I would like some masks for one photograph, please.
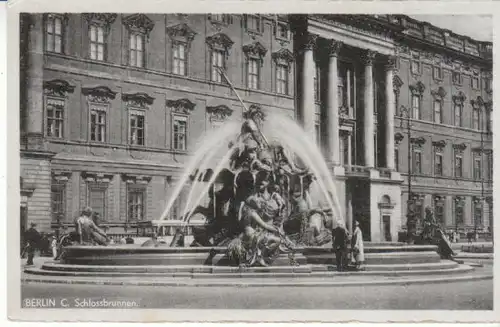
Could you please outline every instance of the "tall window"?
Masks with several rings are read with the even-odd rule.
[[[145,45],[145,35],[140,33],[132,33],[131,31],[129,42],[130,44],[129,49],[130,65],[136,67],[144,67],[145,59],[145,53],[144,49]]]
[[[340,143],[340,153],[342,157],[341,159],[341,163],[344,165],[349,165],[349,134],[345,133],[343,133],[341,134]]]
[[[128,196],[128,210],[127,215],[128,221],[141,221],[144,219],[145,207],[145,190],[138,188],[129,188],[127,196]]]
[[[413,95],[412,98],[412,118],[415,119],[420,119],[420,96],[417,95]]]
[[[434,215],[437,223],[441,225],[444,225],[445,221],[444,202],[442,198],[440,197],[434,197]]]
[[[314,79],[314,98],[316,102],[319,102],[320,100],[320,70],[319,66],[317,62],[315,62]]]
[[[463,176],[463,158],[461,153],[455,153],[455,160],[454,169],[455,177],[458,178],[462,178]]]
[[[247,29],[253,31],[257,32],[262,33],[261,17],[258,15],[247,15],[246,18],[246,23]]]
[[[479,77],[475,75],[473,77],[472,75],[471,82],[471,87],[474,89],[479,89]]]
[[[94,60],[98,60],[103,61],[104,59],[105,46],[104,35],[104,27],[95,25],[90,25],[90,58]]]
[[[482,166],[481,161],[482,163],[481,157],[481,153],[479,152],[475,152],[473,156],[473,175],[475,180],[481,180],[482,176],[481,175],[482,172],[481,167]]]
[[[464,205],[462,200],[458,198],[455,198],[455,224],[457,227],[464,224],[464,214],[463,207]]]
[[[434,157],[434,172],[435,176],[442,176],[443,174],[443,155],[442,153],[435,150]]]
[[[462,83],[462,76],[460,72],[453,72],[452,75],[452,80],[453,84],[461,85]]]
[[[144,113],[140,111],[131,111],[129,115],[130,144],[135,145],[145,145],[145,120]]]
[[[223,70],[225,66],[225,55],[223,51],[223,50],[214,49],[212,52],[212,67],[211,80],[214,82],[222,83],[223,81],[223,76],[220,70],[221,69]]]
[[[489,152],[488,155],[487,159],[487,163],[488,167],[487,166],[488,179],[491,180],[493,179],[493,156],[492,152]]]
[[[48,15],[46,21],[46,40],[45,49],[48,51],[58,53],[62,53],[62,42],[63,38],[62,27],[62,19],[57,16]]]
[[[279,95],[280,94],[288,95],[288,84],[289,66],[284,64],[277,64],[276,69],[276,91]]]
[[[320,124],[317,120],[315,123],[315,140],[317,145],[320,146],[321,144],[321,131]]]
[[[420,149],[413,149],[413,172],[419,174],[423,173],[422,172],[422,154]]]
[[[181,150],[183,151],[187,150],[187,117],[183,116],[174,116],[173,121],[173,148],[176,150]]]
[[[462,105],[460,104],[455,104],[454,107],[454,125],[457,126],[462,126]]]
[[[179,75],[183,75],[184,77],[187,73],[187,63],[186,46],[184,43],[176,42],[172,44],[173,48],[173,73]]]
[[[443,79],[442,72],[442,68],[438,66],[433,66],[432,71],[433,69],[433,78],[436,80],[441,80]]]
[[[99,187],[95,186],[89,186],[89,205],[93,210],[94,212],[98,213],[103,220],[107,219],[106,218],[106,189],[104,188]]]
[[[416,60],[412,60],[411,63],[411,72],[414,74],[420,74],[421,70],[421,66],[420,61]]]
[[[478,108],[473,108],[473,129],[479,130],[482,129],[482,126],[480,126],[480,109]]]
[[[476,199],[474,202],[474,225],[477,226],[481,226],[483,223],[483,209],[482,202],[480,199]]]
[[[290,37],[288,25],[285,23],[281,23],[280,21],[277,25],[276,37],[279,39],[281,39],[288,40]]]
[[[91,105],[90,112],[90,140],[98,142],[106,142],[106,110],[104,107],[100,107],[95,105]]]
[[[253,89],[259,89],[260,71],[260,61],[257,59],[253,58],[249,58],[248,62],[247,63],[247,82],[248,88]]]
[[[47,100],[46,115],[47,126],[46,127],[46,133],[48,137],[54,137],[61,138],[63,137],[64,115],[64,106],[65,104],[63,100],[52,99],[48,98]]]
[[[60,216],[64,217],[65,215],[64,205],[65,203],[65,190],[64,185],[58,184],[53,184],[51,188],[51,202],[52,216],[55,221]]]
[[[442,101],[438,100],[435,100],[434,103],[434,122],[440,124],[442,123]]]
[[[399,149],[397,148],[395,148],[394,159],[395,157],[395,165],[396,171],[400,171],[400,167],[399,154]]]

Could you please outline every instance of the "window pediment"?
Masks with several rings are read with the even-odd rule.
[[[232,115],[233,110],[228,107],[229,106],[223,105],[219,105],[217,106],[207,106],[206,109],[207,113],[209,113],[211,117],[209,118],[212,120],[224,120],[228,117]]]
[[[150,18],[143,14],[134,14],[124,18],[123,23],[129,30],[139,32],[144,34],[148,36],[154,27],[154,23]]]
[[[172,108],[175,112],[185,114],[190,114],[194,109],[196,105],[196,104],[192,102],[188,99],[186,98],[182,98],[184,99],[172,100],[167,100],[166,103],[167,107]]]
[[[52,180],[57,182],[58,183],[64,183],[68,181],[72,174],[71,171],[61,170],[56,170],[52,171]]]
[[[129,106],[137,107],[142,108],[147,108],[151,105],[153,104],[155,98],[152,97],[145,93],[141,92],[138,93],[122,94],[122,100],[128,103]]]
[[[105,27],[109,27],[112,23],[113,24],[117,17],[117,14],[105,13],[84,13],[83,16],[88,22],[94,24]]]
[[[46,81],[43,83],[43,87],[45,91],[46,94],[49,95],[61,97],[65,97],[67,93],[73,93],[75,88],[76,87],[72,85],[68,82],[64,80],[58,79],[53,79],[55,80]]]
[[[113,174],[100,173],[94,172],[82,172],[82,178],[83,178],[85,182],[96,183],[110,183],[114,176]]]
[[[426,143],[426,139],[423,137],[419,137],[417,138],[411,138],[411,143],[417,145],[419,147],[420,147]]]
[[[481,96],[478,96],[476,100],[472,99],[470,102],[472,106],[474,109],[478,109],[485,105],[485,103]]]
[[[438,148],[444,148],[446,145],[446,141],[442,140],[438,140],[440,141],[434,141],[433,140],[432,145]]]
[[[296,59],[295,58],[292,52],[289,50],[285,48],[283,48],[278,51],[273,53],[272,52],[272,57],[275,61],[279,62],[283,62],[287,64],[288,64],[294,61]]]
[[[167,26],[166,29],[167,34],[173,39],[177,40],[182,39],[186,40],[188,43],[192,41],[197,33],[190,28],[186,23],[181,23],[171,26]]]
[[[267,49],[259,42],[255,42],[253,43],[248,45],[244,45],[242,48],[243,52],[245,53],[247,57],[257,57],[262,61],[267,52]]]
[[[455,105],[456,104],[463,104],[465,102],[466,98],[465,94],[461,91],[456,95],[454,95],[453,94],[452,99]]]
[[[206,38],[206,43],[213,49],[222,49],[228,52],[234,43],[226,34],[222,33],[217,33],[217,34],[210,36]]]
[[[141,175],[131,174],[123,174],[122,177],[123,181],[128,184],[139,184],[143,185],[147,184],[151,181],[152,177],[150,176]]]
[[[463,152],[467,147],[468,146],[464,143],[459,143],[461,144],[453,144],[453,148],[457,151],[459,152]]]
[[[414,84],[409,86],[410,90],[412,94],[412,95],[416,95],[420,96],[424,93],[425,89],[425,85],[420,81],[418,81],[418,82]]]
[[[437,100],[441,100],[445,98],[447,94],[447,93],[443,87],[439,87],[438,89],[434,90],[431,91],[432,96]]]
[[[112,100],[115,99],[117,92],[112,91],[108,87],[104,86],[99,86],[95,87],[88,87],[82,88],[82,94],[83,94],[88,97],[91,102],[104,103],[109,103],[111,99]]]

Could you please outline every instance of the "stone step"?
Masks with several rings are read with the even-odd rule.
[[[226,272],[228,273],[220,272],[205,273],[193,272],[173,272],[169,273],[161,272],[147,272],[141,273],[117,271],[65,271],[49,270],[38,268],[26,268],[24,272],[28,274],[57,277],[105,277],[109,278],[132,277],[139,277],[143,278],[152,277],[164,279],[165,278],[208,279],[229,279],[244,278],[271,279],[294,278],[300,279],[332,277],[353,276],[365,277],[374,276],[384,276],[388,277],[409,276],[449,275],[470,272],[475,268],[466,265],[462,265],[453,268],[439,269],[415,270],[391,271],[366,271],[352,272],[354,271],[342,272],[330,271],[305,273],[295,272]]]

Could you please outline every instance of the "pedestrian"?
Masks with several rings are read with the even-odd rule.
[[[351,246],[352,256],[351,258],[352,262],[355,266],[356,270],[361,270],[361,267],[364,261],[364,250],[363,237],[362,232],[359,226],[359,222],[357,221],[356,220],[354,224],[355,228],[351,241]]]
[[[52,256],[54,260],[57,258],[57,249],[58,245],[57,238],[53,235],[52,234],[51,241]]]
[[[31,266],[29,265],[34,265],[33,259],[34,259],[36,249],[37,249],[41,240],[41,238],[40,234],[36,229],[36,225],[35,223],[31,223],[31,227],[25,233],[25,237],[27,249],[28,256],[26,265]]]
[[[337,271],[342,271],[346,268],[347,264],[347,245],[349,234],[344,225],[343,222],[338,222],[336,228],[332,232],[332,246],[335,253],[335,259],[336,263]]]

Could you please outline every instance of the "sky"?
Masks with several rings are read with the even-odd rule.
[[[488,15],[409,15],[413,18],[422,21],[426,21],[436,26],[450,30],[458,34],[465,35],[480,41],[488,41],[492,42],[493,36],[492,37],[493,29],[493,21],[492,16]]]

